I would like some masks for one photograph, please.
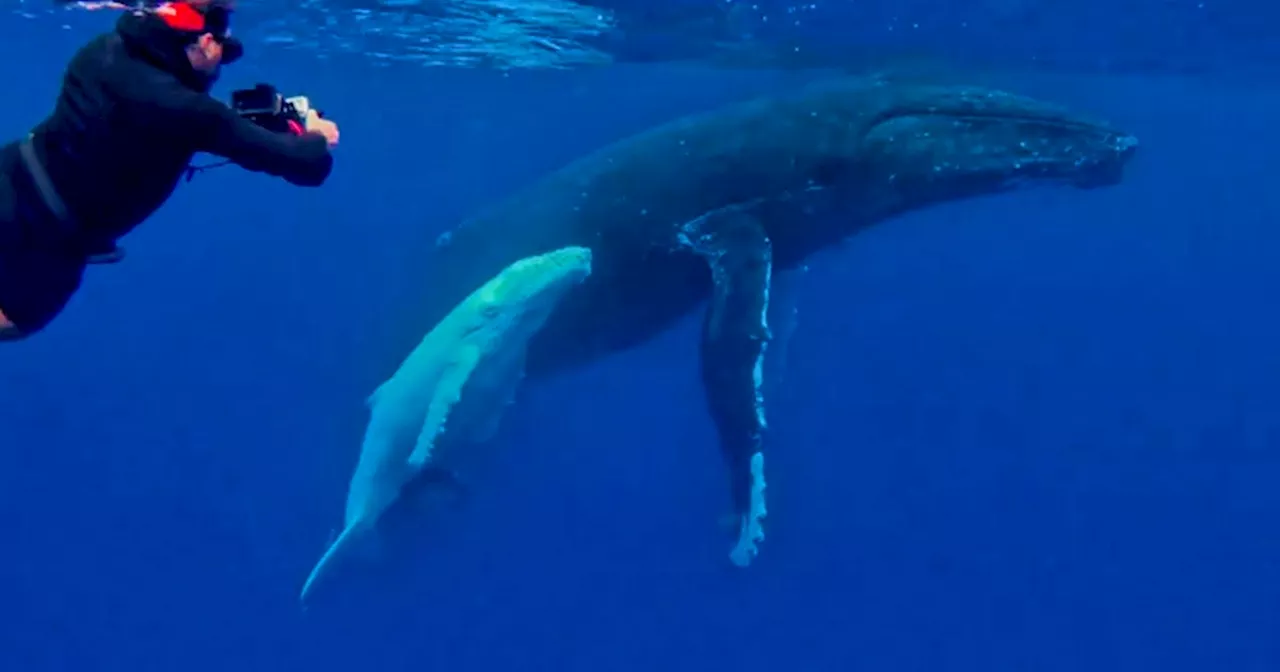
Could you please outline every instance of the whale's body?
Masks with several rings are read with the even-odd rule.
[[[1122,131],[1046,102],[986,88],[842,80],[810,87],[792,95],[757,99],[667,123],[610,145],[569,164],[465,222],[445,236],[422,268],[433,297],[415,318],[431,326],[464,296],[512,261],[567,246],[589,247],[593,256],[593,275],[559,305],[528,346],[528,374],[534,378],[581,365],[644,342],[707,301],[701,344],[702,380],[729,473],[731,496],[742,523],[732,558],[743,565],[754,555],[764,509],[763,442],[766,426],[760,367],[772,333],[768,318],[774,269],[786,269],[872,225],[911,210],[1030,185],[1057,182],[1086,188],[1117,184],[1137,141]]]

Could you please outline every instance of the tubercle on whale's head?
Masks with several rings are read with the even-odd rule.
[[[1137,138],[1110,125],[1042,101],[997,90],[970,86],[905,87],[884,98],[884,104],[869,122],[861,139],[862,149],[876,167],[876,177],[893,184],[905,198],[914,202],[954,199],[1046,183],[1063,183],[1083,189],[1120,184],[1126,167],[1138,148]]]
[[[509,265],[479,290],[477,298],[480,302],[480,317],[484,328],[495,333],[504,333],[514,328],[523,327],[536,330],[565,295],[591,275],[592,254],[590,249],[583,247],[566,247],[518,260]]]
[[[553,292],[560,293],[586,279],[591,274],[592,252],[587,247],[569,246],[519,260],[508,266],[502,274],[502,291],[509,296],[525,295],[532,296]]]

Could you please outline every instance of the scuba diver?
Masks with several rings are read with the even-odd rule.
[[[168,199],[182,178],[195,172],[189,164],[197,152],[207,152],[252,171],[273,175],[299,186],[320,186],[331,173],[333,158],[329,150],[339,142],[338,127],[311,107],[304,97],[285,99],[266,85],[234,94],[232,107],[208,95],[222,67],[241,58],[244,45],[229,32],[232,7],[227,0],[186,0],[129,5],[111,32],[100,35],[78,50],[68,65],[54,110],[23,139],[0,146],[0,341],[27,337],[42,329],[60,313],[80,285],[87,263],[115,263],[124,256],[116,241],[142,223]]]

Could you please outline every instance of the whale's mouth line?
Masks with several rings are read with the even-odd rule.
[[[1100,124],[1066,118],[1054,117],[1025,113],[995,111],[991,112],[951,112],[941,109],[900,109],[887,113],[873,121],[871,129],[895,120],[907,118],[934,118],[957,121],[1004,121],[1054,127],[1069,131],[1076,131],[1106,135],[1122,136],[1126,134],[1117,130]]]

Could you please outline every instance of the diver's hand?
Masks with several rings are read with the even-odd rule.
[[[308,109],[305,118],[305,131],[312,133],[316,133],[324,136],[330,148],[337,146],[339,139],[339,131],[337,125],[332,121],[322,118],[316,110],[312,109]]]

